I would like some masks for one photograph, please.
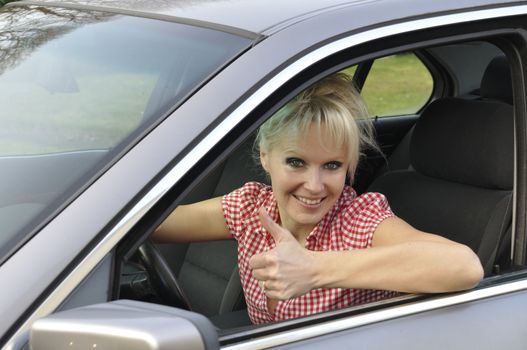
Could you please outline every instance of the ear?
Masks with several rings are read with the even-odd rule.
[[[268,154],[264,149],[260,148],[260,161],[263,168],[267,173],[269,173],[268,166]]]

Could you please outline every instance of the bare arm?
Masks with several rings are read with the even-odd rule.
[[[223,214],[221,201],[221,197],[217,197],[189,205],[184,205],[178,206],[156,230],[151,237],[157,242],[189,242],[228,239],[231,238]]]
[[[478,258],[470,248],[442,237],[417,230],[399,218],[390,218],[383,221],[375,231],[371,249],[351,251],[341,253],[335,252],[328,252],[324,254],[319,254],[315,259],[323,261],[320,266],[324,266],[325,274],[318,270],[315,274],[316,284],[320,286],[333,287],[374,288],[416,293],[445,292],[472,288],[483,278],[483,269]]]
[[[468,289],[477,284],[483,276],[482,268],[477,256],[467,247],[438,236],[418,231],[399,218],[390,218],[383,221],[378,227],[374,235],[373,247],[369,249],[346,251],[330,251],[318,252],[310,251],[301,246],[289,232],[261,213],[264,226],[273,236],[278,245],[273,250],[252,257],[250,262],[255,278],[265,282],[266,293],[270,298],[285,299],[303,294],[312,289],[323,287],[378,289],[423,293],[444,292]]]

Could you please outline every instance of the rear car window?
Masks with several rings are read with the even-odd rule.
[[[248,39],[215,30],[164,21],[72,9],[17,6],[0,9],[0,132],[0,228],[0,263],[18,245],[45,223],[103,168],[137,139],[139,135],[156,123],[217,70],[226,64],[250,44]]]
[[[399,115],[416,114],[428,101],[432,94],[434,85],[432,76],[429,70],[415,54],[411,53],[403,53],[389,56],[375,60],[366,79],[362,90],[362,94],[368,106],[370,115],[374,117],[394,116]]]

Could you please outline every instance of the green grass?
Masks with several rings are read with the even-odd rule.
[[[362,90],[362,95],[367,103],[369,114],[373,117],[377,116],[381,117],[415,113],[428,101],[433,89],[433,80],[428,70],[414,54],[405,54],[395,55],[375,60]],[[346,74],[353,76],[357,66],[353,66],[344,70]]]
[[[405,54],[403,55],[396,55],[376,60],[372,68],[363,88],[362,93],[368,105],[369,112],[371,116],[384,116],[416,113],[428,100],[432,92],[433,86],[433,81],[431,76],[426,67],[412,54]]]
[[[88,76],[76,78],[78,92],[51,92],[33,82],[10,83],[0,86],[0,103],[3,107],[1,118],[2,127],[0,131],[0,155],[19,154],[33,154],[88,149],[99,149],[112,147],[133,130],[142,120],[145,107],[156,80],[154,76],[125,74],[112,74],[112,75],[92,77]],[[27,96],[31,96],[31,100],[27,100]]]

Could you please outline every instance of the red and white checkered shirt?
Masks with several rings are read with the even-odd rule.
[[[273,249],[275,245],[273,238],[260,224],[258,209],[263,205],[274,221],[279,222],[279,211],[271,187],[257,182],[251,182],[223,197],[222,202],[224,215],[231,233],[238,242],[238,259],[239,271],[250,318],[254,324],[258,324],[294,318],[374,301],[396,295],[394,292],[378,290],[332,288],[318,288],[298,297],[278,302],[273,314],[268,313],[267,298],[252,274],[252,270],[249,265],[249,259],[254,255]],[[374,232],[381,221],[394,215],[390,209],[385,196],[379,193],[366,193],[358,197],[352,187],[346,186],[336,203],[307,237],[305,247],[313,251],[337,251],[370,248]]]

